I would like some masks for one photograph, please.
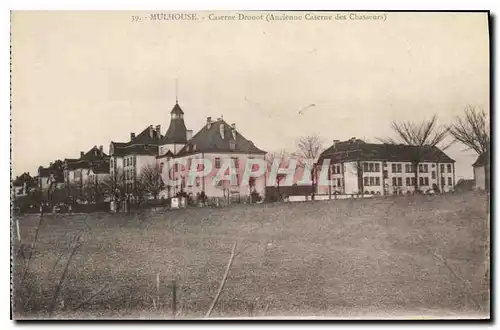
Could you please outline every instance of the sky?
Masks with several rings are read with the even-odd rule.
[[[299,21],[238,20],[238,12],[215,12],[216,15],[236,15],[233,21],[211,20],[210,12],[196,12],[197,20],[171,20],[153,21],[148,18],[152,12],[112,11],[92,12],[46,11],[19,12],[12,13],[11,31],[12,171],[15,176],[27,171],[34,176],[39,165],[46,166],[55,159],[78,158],[80,153],[100,144],[108,152],[110,141],[127,141],[131,132],[139,133],[148,125],[161,125],[166,132],[177,93],[187,127],[196,133],[210,116],[214,119],[221,116],[229,123],[236,123],[237,130],[260,148],[269,151],[285,149],[293,152],[299,137],[315,134],[323,139],[325,149],[335,140],[345,140],[355,136],[370,143],[392,135],[391,121],[422,121],[436,114],[443,125],[450,124],[469,103],[489,111],[489,41],[487,13],[388,13],[384,20],[352,20],[346,12],[347,20],[305,20],[306,12],[294,13],[303,18]],[[472,166],[476,155],[456,143],[445,152],[456,161],[456,178],[473,178]],[[338,13],[320,12],[333,18]],[[134,22],[133,16],[141,17],[141,22]]]

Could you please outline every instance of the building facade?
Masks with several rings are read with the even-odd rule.
[[[473,166],[474,180],[474,189],[479,190],[489,190],[490,182],[490,157],[489,152],[487,152],[478,156],[478,157],[472,166]]]
[[[174,179],[175,183],[171,188],[173,193],[183,191],[194,196],[202,192],[209,197],[227,197],[231,196],[246,197],[254,193],[264,196],[266,183],[265,173],[258,175],[245,177],[245,171],[257,173],[260,169],[251,159],[260,159],[264,165],[266,152],[256,147],[253,142],[245,138],[236,128],[236,124],[229,125],[221,117],[214,121],[208,116],[206,123],[170,161],[162,173],[165,181]],[[190,169],[200,174],[190,179],[189,174]],[[210,170],[204,166],[211,166]]]
[[[264,158],[265,152],[259,149],[236,130],[236,125],[229,125],[220,118],[214,122],[209,116],[205,125],[193,137],[193,131],[187,129],[184,120],[184,112],[177,101],[170,113],[170,124],[164,135],[161,134],[161,125],[151,126],[145,129],[138,135],[131,133],[130,142],[110,142],[110,175],[120,181],[120,175],[124,178],[128,191],[132,192],[134,186],[138,181],[144,168],[153,166],[158,170],[162,185],[158,198],[167,198],[175,196],[180,193],[184,193],[195,196],[202,193],[209,197],[222,197],[228,194],[237,194],[241,196],[248,196],[253,191],[264,195],[265,187],[265,178],[263,174],[260,178],[250,179],[251,187],[242,183],[244,167],[248,160],[254,158]],[[232,178],[218,183],[213,182],[222,165],[225,161],[232,162],[236,170]],[[189,170],[192,162],[210,163],[212,167],[211,172],[189,180]]]
[[[318,161],[318,166],[322,165],[324,160],[329,160],[328,173],[323,173],[323,177],[331,180],[327,185],[319,183],[317,189],[318,194],[365,194],[388,195],[414,193],[416,188],[421,192],[440,191],[444,192],[453,191],[455,184],[455,161],[436,147],[421,147],[404,145],[382,144],[367,143],[354,137],[347,141],[342,141],[335,140],[333,145],[324,151]],[[321,170],[318,170],[318,177],[321,176]]]
[[[89,174],[93,173],[92,179],[91,183],[95,183],[97,181],[104,181],[109,175],[109,161],[110,157],[103,152],[103,146],[95,146],[86,152],[80,151],[80,157],[75,159],[65,159],[63,166],[64,181],[67,186],[76,186],[80,188],[89,182]]]

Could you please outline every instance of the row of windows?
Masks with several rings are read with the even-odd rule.
[[[343,173],[341,171],[341,165],[333,165],[332,168],[332,173],[335,174],[339,174]]]
[[[403,186],[403,178],[401,177],[393,177],[392,180],[392,185],[395,186]],[[419,177],[419,185],[422,186],[429,186],[429,178],[427,177]],[[415,186],[415,178],[413,177],[407,177],[405,181],[407,187],[408,186]],[[451,186],[452,184],[452,178],[448,176],[447,181],[448,185]],[[446,182],[444,178],[442,178],[441,184],[444,186]],[[365,177],[365,181],[366,183],[366,179]]]
[[[231,159],[232,163],[237,170],[239,167],[239,159],[236,157],[232,157]],[[221,165],[221,159],[217,157],[216,159],[215,157],[215,167],[216,169],[220,169]]]
[[[135,166],[136,164],[136,157],[134,156],[128,156],[130,157],[125,157],[124,160],[124,164],[125,168],[127,166]]]
[[[380,172],[380,163],[369,163],[365,162],[364,164],[363,162],[363,171],[366,172]]]
[[[364,186],[380,186],[380,177],[364,177]]]

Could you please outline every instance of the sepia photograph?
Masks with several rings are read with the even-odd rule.
[[[491,319],[490,238],[490,153],[491,17],[488,11],[161,11],[12,10],[10,16],[11,179],[10,186],[11,319],[17,320],[313,320],[487,320]]]

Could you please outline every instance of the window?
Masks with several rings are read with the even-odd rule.
[[[447,171],[448,173],[452,173],[452,168],[451,164],[447,164]]]
[[[220,158],[216,157],[218,158],[215,158],[215,168],[220,169],[221,164],[220,163]]]
[[[375,177],[375,184],[376,186],[380,186],[380,177]]]
[[[445,166],[446,165],[442,164],[441,163],[440,168],[441,173],[444,173],[445,171]]]
[[[238,169],[239,167],[239,159],[235,157],[233,158],[232,158],[235,168]]]
[[[392,180],[393,186],[402,186],[402,177],[393,177]]]
[[[422,173],[428,173],[428,164],[419,164],[419,172]]]
[[[195,181],[196,187],[199,187],[200,185],[200,179],[201,181],[200,177],[196,177]]]
[[[342,187],[342,182],[340,178],[338,179],[337,180],[337,185],[338,187]]]
[[[388,178],[388,171],[386,170],[383,171],[383,176],[384,178]]]
[[[406,186],[411,186],[411,178],[407,177],[406,180]]]
[[[234,150],[235,148],[235,142],[233,141],[231,141],[229,142],[230,150]]]
[[[402,164],[392,164],[392,172],[395,173],[401,173],[402,171]]]
[[[369,178],[368,177],[364,177],[364,186],[369,186]]]
[[[425,186],[429,186],[429,178],[428,177],[424,177],[424,184]]]
[[[236,186],[238,185],[239,180],[239,176],[238,174],[235,174],[231,175],[231,185]]]
[[[380,163],[375,163],[375,172],[380,172]]]
[[[369,163],[369,170],[370,172],[374,172],[375,170],[375,166],[374,165],[376,164],[373,163]]]
[[[363,163],[363,170],[364,172],[368,172],[368,163],[364,162],[366,163]]]
[[[410,173],[411,172],[410,169],[411,171],[410,165],[412,164],[405,164],[405,171],[406,173]]]
[[[450,177],[448,177],[448,185],[451,186],[452,186],[452,178]]]
[[[374,186],[375,184],[375,177],[370,177],[369,180],[370,178],[369,182],[370,180],[370,186]]]
[[[414,186],[415,186],[415,177],[412,177],[411,180],[411,185]]]
[[[436,179],[436,172],[434,171],[432,171],[431,175],[432,173],[432,179]]]
[[[423,177],[419,177],[419,185],[422,186],[424,185],[424,179],[423,181],[424,178]]]
[[[178,172],[179,166],[178,165],[180,164],[176,163],[174,165],[174,172]]]
[[[341,167],[339,164],[337,167],[337,173],[340,174],[341,172]]]

